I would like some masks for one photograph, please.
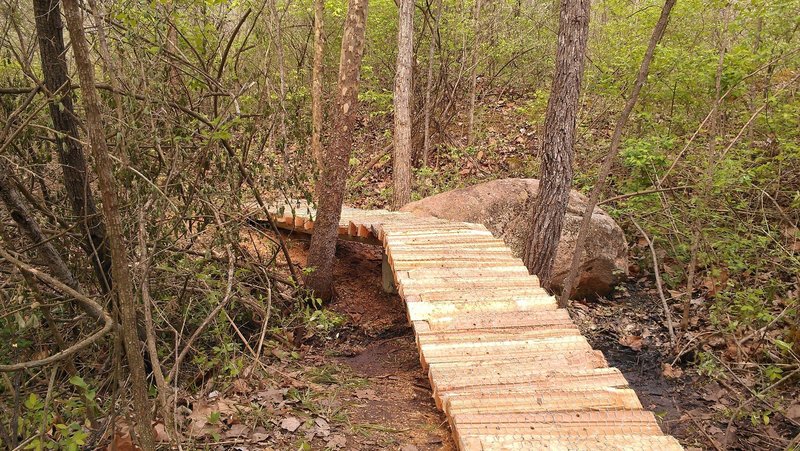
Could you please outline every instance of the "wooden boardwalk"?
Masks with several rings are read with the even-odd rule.
[[[405,302],[409,320],[413,326],[422,366],[427,370],[437,406],[444,411],[460,450],[682,450],[675,438],[663,434],[653,414],[645,409],[618,369],[609,367],[602,353],[592,349],[564,309],[558,309],[555,299],[540,288],[538,278],[530,275],[520,259],[513,257],[509,248],[481,225],[419,217],[404,212],[368,211],[344,207],[339,228],[340,237],[383,245],[395,286]],[[270,210],[279,227],[309,233],[313,232],[314,210],[301,201]]]

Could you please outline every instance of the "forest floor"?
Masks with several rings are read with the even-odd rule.
[[[189,434],[195,442],[186,444],[210,449],[265,450],[366,450],[389,449],[407,451],[456,450],[445,417],[435,406],[426,374],[422,371],[412,330],[406,319],[405,308],[399,296],[385,293],[381,287],[381,248],[346,242],[338,245],[335,272],[335,296],[323,312],[325,319],[306,322],[310,329],[315,323],[325,330],[304,330],[302,326],[292,332],[294,347],[276,345],[262,357],[261,371],[244,370],[239,377],[229,379],[226,384],[214,383],[216,390],[204,389],[185,401]],[[301,267],[305,267],[308,240],[287,240],[293,262]]]

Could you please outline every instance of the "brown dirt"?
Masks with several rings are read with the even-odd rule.
[[[337,363],[345,366],[357,377],[367,381],[366,388],[351,390],[355,401],[347,410],[353,433],[348,436],[348,449],[447,450],[455,449],[445,417],[435,406],[426,374],[422,371],[412,331],[407,322],[404,306],[399,296],[383,292],[381,285],[381,269],[382,251],[380,247],[341,241],[337,248],[337,260],[334,270],[334,298],[327,308],[347,318],[346,330],[339,333],[339,338],[325,345],[325,353]],[[294,262],[302,266],[306,262],[307,241],[292,241],[291,252]]]

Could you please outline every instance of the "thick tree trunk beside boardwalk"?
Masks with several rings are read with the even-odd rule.
[[[535,209],[532,213],[532,224],[524,258],[527,267],[540,278],[544,287],[549,288],[553,265],[566,211],[573,175],[574,139],[581,84],[584,71],[584,62],[588,33],[590,6],[590,0],[562,0],[556,62],[556,70],[546,112],[540,174],[541,185]]]
[[[394,162],[393,171],[394,191],[393,208],[398,209],[411,201],[411,177],[412,150],[411,127],[412,66],[413,50],[413,24],[414,4],[413,0],[400,0],[399,24],[398,29],[398,50],[394,94]]]
[[[311,240],[308,261],[308,265],[312,272],[306,277],[306,284],[319,297],[326,300],[331,297],[333,264],[342,205],[344,197],[349,159],[353,141],[353,132],[357,117],[358,95],[360,67],[364,50],[368,0],[350,0],[341,47],[337,102],[329,147],[325,154],[325,163],[322,167],[317,187],[319,202],[315,224],[315,232]]]

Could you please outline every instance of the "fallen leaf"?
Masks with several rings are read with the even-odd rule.
[[[683,374],[683,370],[679,367],[674,367],[670,364],[666,363],[662,363],[662,373],[665,378],[670,379],[680,378]]]
[[[112,442],[107,446],[106,450],[109,451],[113,450],[118,451],[139,451],[140,449],[133,442],[131,437],[129,433],[120,434],[118,431]]]
[[[284,396],[288,393],[288,389],[270,389],[257,392],[255,397],[261,405],[274,404],[278,404],[284,400]]]
[[[380,399],[376,394],[374,390],[370,389],[356,389],[355,394],[356,398],[361,399],[372,400],[379,401]]]
[[[285,417],[280,423],[280,427],[285,430],[289,432],[294,432],[300,427],[301,423],[299,419],[295,417]]]
[[[628,347],[635,351],[640,351],[642,348],[642,344],[643,340],[641,336],[631,335],[627,335],[619,338],[619,343],[624,346]]]
[[[247,426],[243,424],[233,424],[227,432],[223,435],[227,438],[239,438],[245,436],[249,430]]]
[[[157,442],[169,442],[170,438],[163,423],[156,423],[153,428],[154,428],[155,437]]]
[[[412,444],[406,444],[400,447],[400,451],[419,451],[418,447]]]
[[[789,407],[786,411],[785,416],[793,420],[800,420],[800,403],[796,403]]]
[[[347,440],[345,436],[341,434],[332,434],[326,442],[326,447],[332,449],[337,449],[344,448],[347,444]]]
[[[250,441],[255,442],[259,442],[267,440],[271,436],[267,432],[265,428],[261,427],[257,427],[254,431],[250,436]]]

